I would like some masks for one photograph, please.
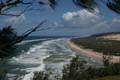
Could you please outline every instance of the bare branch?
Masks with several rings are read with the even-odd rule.
[[[72,0],[75,5],[76,3],[76,5],[84,8],[90,11],[90,12],[94,12],[94,9],[91,7],[94,0]],[[87,2],[88,1],[90,2]]]
[[[32,4],[34,2],[24,2],[22,1],[19,3],[24,4]]]
[[[4,13],[0,13],[0,15],[11,16],[17,16],[15,17],[20,16],[20,14],[16,14]]]
[[[21,42],[23,40],[32,33],[36,31],[37,31],[37,29],[41,27],[41,25],[45,23],[46,21],[47,20],[43,20],[42,22],[35,27],[26,31],[22,34],[25,34],[23,35],[14,42],[14,44]]]
[[[7,0],[3,2],[2,0],[1,0],[0,5],[0,15],[13,16],[18,16],[24,12],[25,12],[25,10],[23,11],[18,15],[14,14],[9,14],[11,13],[5,12],[13,8],[14,7],[18,7],[19,4],[28,5],[32,4],[34,2],[24,2],[24,0]]]
[[[0,0],[0,15],[11,16],[16,16],[16,14],[11,14],[9,13],[8,15],[8,11],[13,8],[16,7],[17,8],[20,4],[20,6],[25,5],[31,5],[31,7],[33,3],[37,3],[46,5],[46,4],[46,3],[45,3],[41,1],[41,2],[33,0],[28,2],[27,2],[24,0],[8,0],[4,1]],[[51,8],[54,9],[56,4],[56,0],[47,0],[50,2],[48,3],[47,4],[48,5],[50,5]],[[27,11],[28,11],[28,9],[23,11],[19,14],[19,15]],[[29,9],[29,11],[32,10],[34,9]],[[44,1],[45,0],[43,0],[43,1]],[[18,15],[17,14],[17,16],[18,16]]]

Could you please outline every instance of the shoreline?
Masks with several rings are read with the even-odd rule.
[[[97,52],[90,49],[87,49],[83,48],[80,46],[71,41],[71,39],[67,40],[66,42],[71,49],[79,53],[84,56],[86,56],[92,58],[101,62],[103,61],[103,53]],[[115,63],[116,63],[120,62],[120,56],[112,56],[112,60],[111,58],[110,62]],[[110,56],[105,56],[108,57]]]

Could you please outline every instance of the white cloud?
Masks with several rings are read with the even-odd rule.
[[[65,23],[68,23],[64,25],[78,26],[84,28],[85,28],[88,27],[86,28],[92,27],[99,26],[97,27],[105,25],[103,24],[107,22],[102,19],[104,18],[101,18],[101,17],[97,15],[92,13],[85,10],[80,10],[76,12],[68,12],[64,14],[63,13],[63,18],[65,21]]]
[[[97,18],[99,17],[93,14],[94,13],[88,12],[89,11],[82,9],[84,10],[80,10],[75,12],[68,12],[64,14],[63,13],[63,18],[66,20],[71,20],[77,18],[81,18],[81,20],[85,20],[87,18],[93,18],[91,17],[96,18]]]
[[[116,23],[120,23],[120,19],[115,19],[117,18],[113,19],[113,22]]]
[[[78,15],[76,12],[68,12],[64,14],[63,17],[65,20],[69,20],[74,19],[72,18]]]
[[[26,20],[26,18],[24,14],[23,14],[20,16],[16,17],[16,16],[8,18],[6,20],[7,23],[11,24],[11,23],[15,25],[18,24],[20,24]]]
[[[79,29],[84,29],[91,33],[97,32],[95,33],[99,32],[102,32],[118,30],[120,31],[120,28],[117,26],[120,25],[120,19],[115,18],[111,20],[106,19],[104,15],[103,17],[100,13],[99,15],[99,10],[97,10],[97,13],[92,13],[84,9],[82,10],[81,10],[74,12],[70,12],[64,13],[62,17],[63,17],[64,21],[64,25],[67,26],[71,27],[69,26],[71,26],[75,28],[77,27],[78,28],[79,26]]]

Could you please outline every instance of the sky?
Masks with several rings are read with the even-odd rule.
[[[92,13],[84,9],[73,4],[72,0],[58,0],[58,2],[56,6],[55,10],[51,9],[48,5],[42,6],[39,5],[39,8],[36,4],[32,7],[37,7],[41,10],[35,10],[26,12],[20,16],[19,17],[7,16],[0,16],[0,28],[1,28],[7,25],[12,25],[19,34],[22,33],[30,28],[31,28],[40,23],[41,21],[46,19],[47,21],[43,24],[41,28],[48,29],[46,30],[38,31],[32,34],[32,35],[39,36],[85,36],[93,34],[105,32],[120,31],[120,26],[119,28],[120,22],[120,16],[107,8],[100,0],[95,0],[98,2],[96,2],[97,7],[95,7],[95,11],[96,12]],[[11,11],[13,13],[17,13],[21,10],[25,8],[25,6],[18,8]],[[46,28],[50,27],[49,28],[49,29]]]

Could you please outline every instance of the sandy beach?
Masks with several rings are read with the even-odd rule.
[[[66,42],[71,49],[76,51],[80,53],[81,55],[93,58],[94,59],[102,62],[103,60],[103,54],[99,52],[96,52],[90,49],[85,49],[80,46],[76,45],[76,44],[69,40],[66,41]],[[120,62],[120,56],[112,56],[111,62],[114,63]],[[107,57],[108,57],[108,56],[107,55]]]

